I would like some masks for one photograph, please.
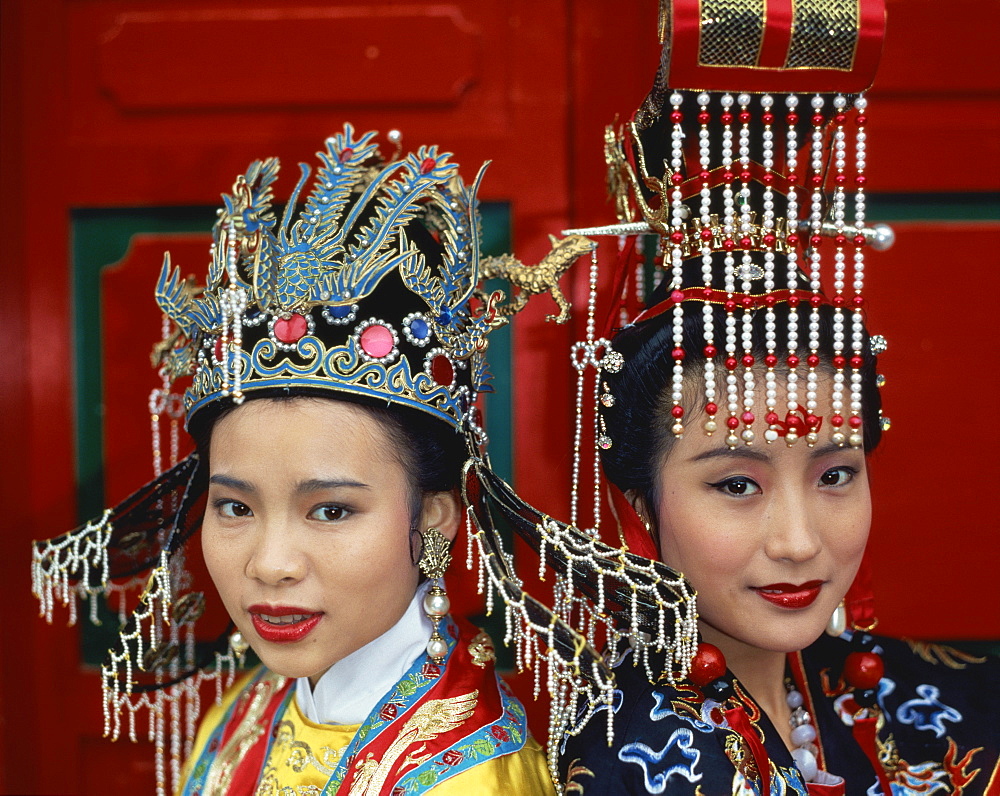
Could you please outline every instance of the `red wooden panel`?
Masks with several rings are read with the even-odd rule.
[[[992,292],[980,288],[991,283],[1000,244],[1000,223],[894,223],[898,242],[889,252],[873,256],[868,270],[871,329],[886,336],[890,347],[880,358],[880,368],[888,377],[883,393],[884,412],[894,423],[872,458],[874,517],[871,545],[876,583],[876,610],[881,619],[880,632],[926,638],[1000,638],[1000,523],[996,511],[996,485],[1000,479],[1000,427],[993,419],[1000,382],[995,354],[986,342],[995,338],[995,310]]]

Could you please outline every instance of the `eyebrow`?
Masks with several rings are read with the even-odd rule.
[[[338,488],[352,488],[371,489],[370,485],[349,479],[310,479],[297,484],[296,491],[300,493],[309,493]],[[253,494],[257,492],[257,488],[251,483],[235,477],[218,474],[209,479],[210,483]]]
[[[733,449],[727,447],[715,448],[701,453],[691,459],[693,463],[723,457],[765,462],[770,461],[770,455],[763,450],[748,447],[744,445]],[[837,452],[851,452],[853,449],[830,442],[822,446],[814,448],[809,453],[810,459],[818,459]]]

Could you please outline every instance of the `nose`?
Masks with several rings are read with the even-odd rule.
[[[272,520],[261,523],[246,565],[246,576],[268,586],[290,585],[303,579],[307,569],[307,559],[296,543],[294,534],[282,522]]]
[[[765,542],[765,551],[769,558],[777,561],[782,560],[800,563],[808,561],[819,553],[822,545],[820,536],[817,530],[819,518],[813,514],[819,508],[810,506],[808,501],[802,496],[794,493],[786,492],[772,503],[766,525],[767,535]]]

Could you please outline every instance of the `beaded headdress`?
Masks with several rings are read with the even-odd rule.
[[[203,591],[185,560],[188,540],[198,531],[204,513],[207,478],[197,452],[177,462],[177,427],[182,416],[193,433],[216,412],[255,398],[288,395],[332,396],[376,406],[396,405],[423,413],[456,430],[483,474],[491,472],[475,398],[490,387],[485,357],[490,331],[502,325],[536,293],[551,291],[564,321],[568,307],[557,288],[560,275],[593,244],[578,235],[553,242],[553,252],[533,267],[510,256],[480,259],[477,190],[483,169],[470,187],[463,182],[449,154],[428,146],[401,157],[398,133],[390,132],[396,156],[383,158],[374,131],[359,135],[349,126],[326,141],[314,182],[300,209],[299,202],[312,170],[305,165],[280,218],[271,207],[278,160],[258,160],[237,178],[214,227],[206,283],[200,287],[165,258],[154,294],[164,318],[164,333],[152,356],[164,384],[151,393],[155,479],[117,506],[68,534],[34,544],[32,567],[33,589],[49,622],[57,600],[68,606],[74,622],[77,600],[89,602],[91,619],[99,624],[99,600],[117,595],[122,628],[102,668],[106,735],[118,738],[124,715],[131,738],[136,739],[136,714],[150,711],[149,737],[156,742],[158,793],[167,792],[167,763],[176,788],[182,760],[190,754],[199,708],[199,684],[214,679],[218,697],[248,646],[230,627],[209,645],[195,639],[194,626],[207,608]],[[474,533],[483,564],[481,584],[492,608],[494,589],[500,589],[520,662],[529,663],[540,650],[537,633],[564,655],[542,653],[558,668],[581,643],[574,632],[524,592],[492,523]],[[482,280],[500,277],[519,290],[504,303],[504,292],[484,290]],[[170,466],[164,471],[159,439],[163,420],[171,425]],[[469,567],[474,553],[470,520]]]
[[[881,51],[885,15],[882,0],[851,2],[734,3],[730,0],[662,0],[660,7],[661,62],[652,90],[627,125],[607,127],[605,140],[608,186],[619,218],[616,224],[564,232],[617,241],[610,308],[603,328],[596,313],[600,265],[596,248],[592,255],[586,339],[573,346],[573,364],[577,374],[577,407],[570,523],[561,523],[525,505],[504,483],[480,474],[478,508],[483,515],[504,517],[557,573],[555,609],[611,662],[631,648],[652,682],[685,680],[698,642],[695,592],[683,576],[661,562],[650,532],[623,493],[600,476],[601,457],[628,445],[630,434],[644,434],[617,418],[622,396],[617,378],[635,351],[617,348],[612,330],[657,331],[666,344],[669,434],[720,433],[729,447],[756,444],[815,445],[825,433],[834,445],[865,446],[862,374],[885,344],[863,330],[865,250],[892,245],[892,230],[867,223],[866,130],[869,103],[862,92],[871,84]],[[579,721],[604,709],[612,732],[613,672],[595,666],[555,689],[552,722],[558,733],[573,732]],[[616,519],[620,548],[601,542],[600,523],[605,502]],[[579,503],[593,498],[593,527],[581,527]],[[870,618],[870,603],[859,597],[851,619]],[[829,390],[831,417],[821,418],[822,389]],[[767,423],[761,438],[752,428],[759,415]],[[880,415],[873,420],[878,430],[889,425]],[[586,489],[587,472],[593,474],[593,490]],[[593,469],[586,464],[589,436]]]

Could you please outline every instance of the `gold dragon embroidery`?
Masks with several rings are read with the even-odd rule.
[[[473,715],[478,701],[478,690],[466,694],[446,699],[432,700],[420,707],[406,723],[399,735],[387,749],[381,761],[375,759],[371,751],[357,766],[358,771],[348,796],[375,796],[381,792],[386,780],[399,759],[409,747],[415,746],[402,762],[402,767],[418,766],[431,757],[430,753],[424,753],[427,741],[458,727]]]

